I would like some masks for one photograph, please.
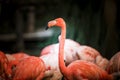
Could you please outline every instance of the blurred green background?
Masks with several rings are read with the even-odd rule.
[[[22,35],[25,33],[31,33],[35,32],[39,29],[43,30],[44,32],[44,28],[47,26],[47,22],[53,19],[60,17],[64,18],[66,22],[67,26],[67,38],[74,40],[78,42],[82,45],[87,45],[92,47],[96,49],[104,56],[108,58],[109,58],[117,52],[118,52],[120,48],[119,44],[120,40],[120,36],[119,34],[120,30],[119,25],[119,10],[120,12],[119,5],[120,1],[118,0],[68,0],[0,0],[0,35],[9,34],[13,34],[14,32],[17,36],[17,38],[10,40],[1,40],[0,38],[0,50],[4,51],[7,53],[11,53],[15,52],[22,51],[26,52],[32,55],[39,55],[41,50],[42,49],[46,46],[58,42],[58,37],[60,33],[60,32],[59,28],[54,28],[50,29],[54,31],[52,35],[45,38],[40,37],[39,39],[28,40],[24,39]],[[32,25],[32,30],[31,28]]]

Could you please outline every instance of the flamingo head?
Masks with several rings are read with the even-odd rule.
[[[54,27],[52,26],[64,27],[65,25],[65,20],[64,22],[63,18],[57,18],[57,19],[49,21],[48,23],[48,27],[46,28]]]

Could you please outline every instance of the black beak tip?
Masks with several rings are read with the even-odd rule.
[[[49,27],[48,26],[44,29],[47,30],[48,30]]]

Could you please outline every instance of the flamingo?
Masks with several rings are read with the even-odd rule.
[[[24,52],[16,52],[18,53],[13,53],[12,55],[16,60],[21,61],[21,60],[26,58],[30,56],[30,55]]]
[[[59,68],[58,64],[59,66],[58,61],[58,56],[57,58],[58,54],[47,54],[39,57],[44,61],[46,68],[45,75],[44,79],[47,80],[61,80],[63,76],[62,75],[59,69]]]
[[[59,40],[59,53],[58,57],[59,67],[61,72],[65,78],[65,80],[80,80],[84,79],[88,80],[86,79],[93,80],[111,80],[114,78],[110,75],[108,75],[108,73],[104,70],[100,68],[96,65],[93,63],[87,61],[81,60],[77,60],[73,62],[66,67],[65,63],[64,62],[64,47],[66,36],[66,26],[65,22],[63,18],[57,18],[57,19],[49,21],[48,23],[48,27],[46,28],[50,28],[51,27],[56,26],[61,28],[61,33],[60,37],[61,36]]]
[[[12,71],[10,67],[9,66],[9,62],[4,52],[0,51],[0,80],[4,79],[2,80],[7,79],[11,79],[12,73]]]
[[[14,58],[11,54],[7,53],[5,54],[9,62],[15,60],[15,56]]]
[[[77,52],[77,54],[80,60],[84,60],[95,63],[97,65],[101,68],[105,70],[109,62],[106,58],[102,57],[102,56],[99,51],[96,50],[96,49],[86,45],[80,45],[82,46],[78,47]]]
[[[16,67],[21,61],[30,56],[31,55],[26,54],[28,53],[21,52],[17,52],[17,53],[8,54],[8,52],[6,55],[8,59],[9,63],[8,66],[11,68],[12,72],[12,77],[15,73]]]
[[[65,57],[64,57],[66,65],[70,64],[72,61],[78,60],[79,57],[77,55],[77,50],[79,46],[80,48],[80,44],[70,39],[66,39],[65,42],[65,52],[64,50],[65,54],[64,53]],[[49,54],[54,54],[52,55],[57,54],[58,54],[59,48],[59,43],[55,43],[57,44],[48,45],[47,47],[43,48],[40,54],[42,54],[39,56],[43,56]],[[70,54],[69,55],[69,53],[70,53]]]
[[[106,69],[108,73],[113,75],[114,77],[115,75],[115,80],[116,80],[120,79],[120,63],[119,65],[120,61],[120,51],[119,51],[114,55],[112,56],[110,60]]]
[[[50,45],[49,45],[42,49],[40,54],[41,56],[44,55],[51,53],[52,53],[56,50],[57,52],[59,48],[59,43],[54,44]],[[70,39],[66,39],[65,42],[65,53],[66,51],[66,50],[70,50],[72,54],[73,49],[79,47],[80,45],[80,44]]]
[[[10,54],[6,54],[7,57],[11,67],[15,66],[22,60],[30,56],[30,55],[27,54],[23,52],[18,52],[16,53]]]
[[[107,70],[107,72],[111,74],[116,72],[120,72],[120,63],[119,65],[120,61],[120,51],[118,52],[114,55],[113,56],[110,60],[106,70]]]
[[[42,80],[44,76],[45,70],[45,65],[43,61],[43,60],[38,57],[33,56],[29,56],[31,57],[28,57],[24,59],[16,66],[15,73],[13,76],[13,80]]]
[[[100,55],[96,57],[95,61],[96,65],[97,65],[101,68],[105,70],[106,70],[107,67],[109,63],[109,60],[106,58],[104,58]]]

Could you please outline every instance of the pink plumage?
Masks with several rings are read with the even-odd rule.
[[[107,68],[108,73],[112,74],[113,73],[120,72],[120,51],[118,52],[114,55],[112,57],[110,60],[108,65]]]
[[[2,80],[6,79],[10,79],[12,74],[12,71],[10,67],[9,66],[9,62],[4,52],[0,51],[0,78],[1,80],[4,79]]]
[[[42,80],[42,79],[44,76],[45,69],[45,65],[43,61],[41,61],[43,60],[37,57],[31,56],[27,58],[26,58],[19,63],[16,67],[15,73],[13,79],[14,80]]]

